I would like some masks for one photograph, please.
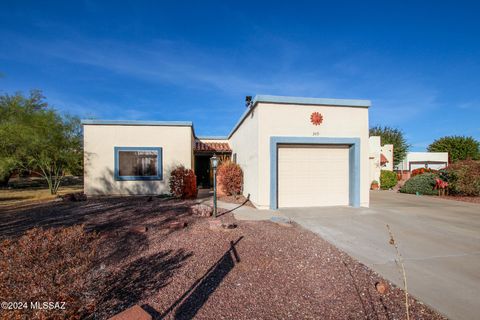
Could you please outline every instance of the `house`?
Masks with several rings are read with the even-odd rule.
[[[415,169],[422,168],[428,168],[437,170],[442,169],[448,166],[449,160],[448,156],[448,152],[408,152],[404,160],[397,165],[396,169],[400,171],[408,171],[410,172]]]
[[[380,178],[381,170],[393,171],[393,145],[391,144],[381,145],[381,141],[380,136],[369,136],[369,166],[370,182],[377,181],[380,185]]]
[[[200,186],[208,187],[211,183],[210,157],[215,154],[225,159],[230,158],[242,167],[244,174],[244,193],[259,209],[275,209],[282,207],[328,206],[333,205],[368,206],[370,185],[368,115],[370,100],[358,100],[308,98],[260,95],[247,102],[247,108],[227,137],[197,137],[192,122],[127,121],[84,120],[85,190],[86,195],[112,195],[159,194],[168,192],[168,174],[173,167],[180,165],[194,169]]]

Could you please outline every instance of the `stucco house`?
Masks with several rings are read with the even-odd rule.
[[[397,165],[396,169],[400,171],[411,171],[415,169],[424,168],[428,168],[436,170],[444,169],[448,166],[449,160],[448,152],[408,152],[404,160]]]
[[[380,184],[380,178],[381,170],[393,171],[393,144],[386,144],[382,146],[380,136],[369,136],[369,161],[370,165],[369,168],[370,180],[371,182],[376,181]]]
[[[242,167],[244,174],[244,192],[258,209],[274,209],[285,207],[348,205],[356,207],[369,205],[369,189],[371,181],[369,171],[369,122],[368,113],[371,103],[367,100],[325,99],[259,95],[248,101],[246,110],[227,137],[197,137],[192,122],[127,121],[84,120],[85,179],[84,186],[86,195],[120,195],[159,194],[168,192],[168,176],[171,168],[181,164],[196,171],[198,185],[208,187],[211,181],[210,158],[214,153],[224,159],[230,158]]]

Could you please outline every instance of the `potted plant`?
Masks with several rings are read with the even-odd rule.
[[[371,183],[371,190],[378,190],[379,188],[379,184],[377,180],[373,180]]]

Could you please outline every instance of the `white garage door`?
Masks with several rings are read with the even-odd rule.
[[[287,145],[278,147],[278,207],[299,207],[349,205],[349,150],[348,146],[324,146]]]

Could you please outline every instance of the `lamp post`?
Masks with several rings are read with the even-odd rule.
[[[217,215],[217,185],[216,180],[217,170],[219,159],[215,154],[214,154],[212,158],[211,159],[211,163],[213,170],[213,183],[214,199],[213,197],[214,208],[213,215],[215,219]]]

